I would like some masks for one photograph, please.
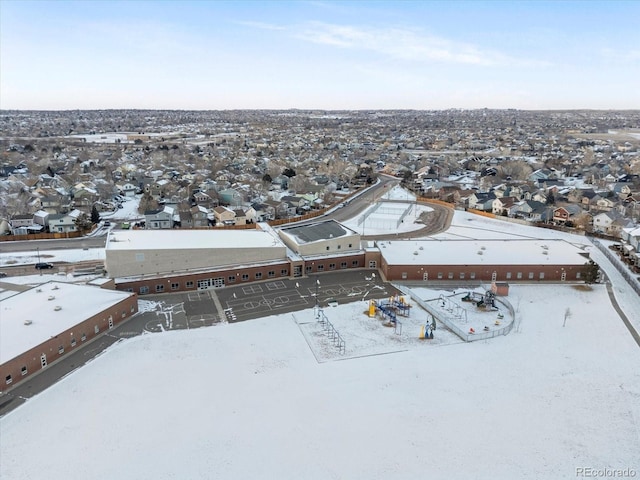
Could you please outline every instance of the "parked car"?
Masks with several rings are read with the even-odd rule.
[[[0,272],[0,278],[4,278],[7,277],[7,273],[3,272]]]
[[[54,265],[50,263],[40,262],[42,263],[37,263],[35,264],[35,268],[39,270],[46,269],[50,269],[54,268]]]
[[[111,222],[109,221],[104,221],[104,226],[111,226]]]

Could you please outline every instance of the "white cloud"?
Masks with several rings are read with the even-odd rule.
[[[515,66],[534,67],[549,66],[548,62],[531,59],[516,58],[490,49],[484,49],[479,46],[430,35],[415,29],[390,27],[383,29],[331,24],[320,22],[312,22],[292,29],[292,33],[297,38],[318,44],[333,46],[348,49],[370,51],[396,59],[414,62],[439,62],[480,66]]]

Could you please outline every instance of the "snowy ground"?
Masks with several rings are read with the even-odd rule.
[[[521,321],[509,335],[467,344],[439,325],[434,340],[419,340],[420,329],[428,316],[417,306],[403,322],[401,335],[377,318],[368,318],[368,304],[361,302],[324,309],[324,313],[345,341],[345,354],[339,352],[312,310],[195,330],[149,334],[121,342],[93,361],[0,420],[0,478],[34,478],[63,476],[72,479],[154,478],[206,478],[405,479],[409,478],[554,479],[576,478],[576,468],[628,468],[640,476],[640,351],[611,305],[604,285],[511,285],[509,298]],[[452,228],[437,238],[562,238],[577,244],[591,245],[587,238],[455,212]],[[613,283],[616,298],[629,318],[640,328],[640,300],[598,249],[589,250]],[[418,289],[417,295],[425,300],[446,292]],[[42,442],[41,438],[56,438],[55,442]]]
[[[551,479],[576,478],[576,468],[631,468],[640,471],[640,351],[610,306],[603,285],[588,291],[570,286],[515,286],[511,290],[524,319],[518,331],[486,342],[440,344],[414,339],[415,331],[404,331],[407,339],[400,349],[394,331],[365,316],[362,302],[327,309],[334,318],[358,318],[372,326],[369,336],[351,336],[344,359],[318,362],[309,341],[313,310],[287,315],[193,330],[152,334],[126,340],[0,420],[1,478],[41,478],[44,471],[50,477],[106,479],[121,478],[208,478],[403,479],[412,478]],[[365,355],[376,333],[378,343],[397,353],[350,356],[359,349]],[[573,314],[563,328],[563,313],[569,304]],[[41,443],[42,437],[54,437],[57,441]]]

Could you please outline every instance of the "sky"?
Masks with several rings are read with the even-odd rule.
[[[88,2],[0,0],[0,108],[5,109],[113,109],[117,108],[222,110],[235,109],[430,109],[467,108],[569,109],[640,109],[640,1],[495,1],[399,1],[395,2],[267,1],[254,2],[196,1],[92,1]]]

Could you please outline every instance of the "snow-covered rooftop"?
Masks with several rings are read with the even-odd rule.
[[[289,227],[281,229],[281,233],[290,236],[299,244],[304,244],[352,235],[357,233],[335,221],[329,220],[307,225]]]
[[[398,265],[422,264],[439,265],[555,265],[582,265],[587,262],[586,251],[563,240],[528,240],[433,240],[387,241],[378,242],[381,253],[389,264]]]
[[[106,250],[151,250],[162,249],[166,250],[173,249],[199,249],[214,248],[218,249],[231,248],[252,248],[285,247],[282,243],[269,233],[259,230],[224,230],[220,229],[200,230],[188,230],[124,230],[110,233],[106,246]]]
[[[51,281],[0,301],[0,365],[5,362],[57,335],[90,317],[129,297],[130,293]],[[24,321],[31,321],[27,326]]]

